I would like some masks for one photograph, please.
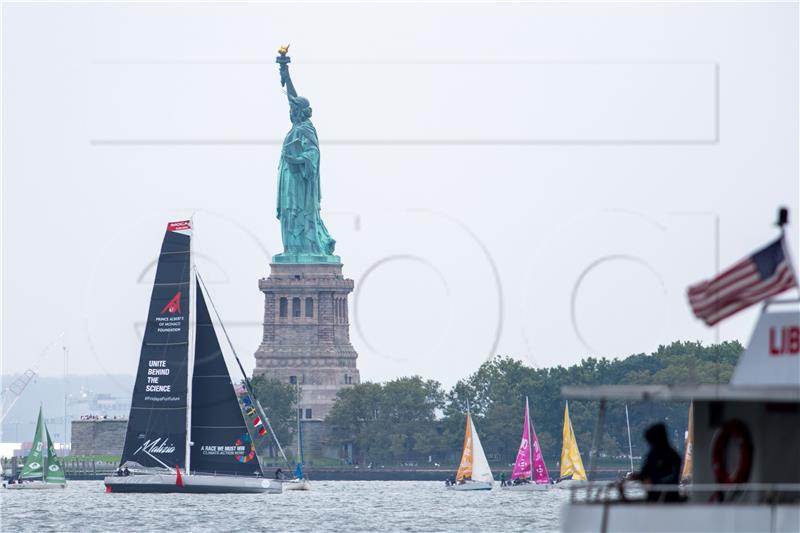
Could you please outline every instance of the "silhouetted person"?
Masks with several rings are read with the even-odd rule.
[[[279,480],[283,478],[283,472],[281,468],[278,468],[275,472],[275,479],[277,479]]]
[[[641,480],[645,485],[678,485],[680,480],[681,457],[671,446],[668,439],[665,425],[660,423],[652,426],[645,432],[645,438],[650,446],[650,450],[647,455],[640,471],[631,477]],[[661,501],[674,502],[680,500],[678,492],[648,491],[647,501]]]

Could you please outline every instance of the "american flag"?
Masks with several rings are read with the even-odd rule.
[[[797,281],[785,252],[783,236],[769,245],[737,263],[712,279],[701,282],[688,288],[688,298],[694,314],[710,326],[752,305],[797,286]]]

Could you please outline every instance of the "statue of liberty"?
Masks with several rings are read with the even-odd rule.
[[[312,109],[307,98],[298,96],[289,74],[288,66],[290,59],[286,54],[288,50],[287,46],[279,49],[279,55],[276,61],[280,66],[281,85],[285,86],[289,104],[292,127],[284,139],[279,168],[277,203],[277,217],[280,221],[284,252],[273,257],[275,263],[339,263],[339,257],[334,255],[335,241],[328,232],[320,216],[320,155],[317,134],[311,121]]]

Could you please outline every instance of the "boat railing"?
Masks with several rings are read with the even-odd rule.
[[[747,502],[752,503],[800,503],[800,483],[689,484],[647,485],[634,481],[623,480],[612,482],[592,482],[587,485],[570,488],[570,503],[614,503],[623,504],[660,503],[668,501],[677,504],[686,502],[722,504]],[[662,495],[654,500],[647,497],[653,493]]]

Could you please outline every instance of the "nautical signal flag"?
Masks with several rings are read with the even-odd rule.
[[[241,398],[242,403],[247,406],[252,406],[252,403],[250,398],[248,397],[250,396],[245,396]]]
[[[784,243],[783,236],[771,244],[738,262],[712,279],[701,282],[688,288],[688,298],[694,314],[711,327],[724,319],[752,305],[797,286],[797,280],[789,262]]]
[[[267,430],[263,425],[258,429],[259,435],[263,436],[266,435],[267,431]]]
[[[245,408],[245,411],[247,415],[252,416],[255,412],[256,411],[254,407],[251,405]]]
[[[259,416],[256,416],[253,420],[253,427],[257,427],[262,426],[263,423],[262,422]]]

